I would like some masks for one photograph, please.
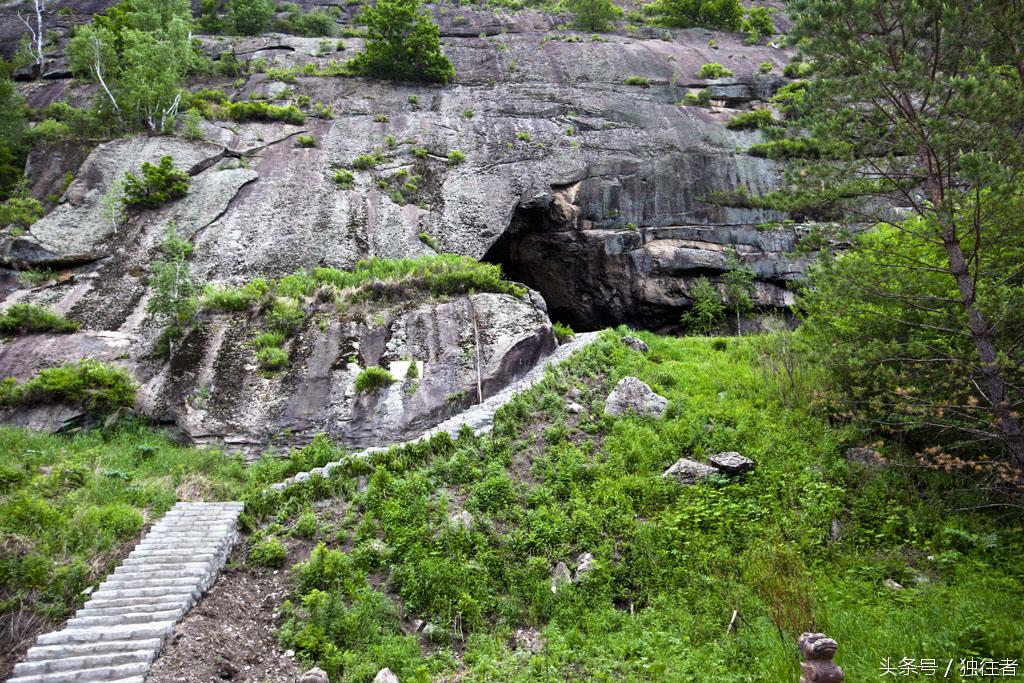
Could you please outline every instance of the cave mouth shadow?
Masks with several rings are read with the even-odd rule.
[[[656,306],[641,300],[642,287],[636,272],[635,253],[644,243],[639,231],[583,231],[552,218],[552,212],[546,207],[517,206],[508,227],[482,257],[482,261],[499,265],[507,278],[538,291],[546,302],[550,320],[568,325],[575,331],[595,331],[624,324],[632,328],[648,330],[664,334],[677,334],[681,332],[680,318],[685,309],[680,307]]]

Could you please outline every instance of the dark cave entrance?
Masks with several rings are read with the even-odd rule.
[[[570,325],[575,331],[594,331],[621,324],[667,333],[677,332],[682,308],[675,306],[660,306],[644,301],[642,269],[643,237],[639,230],[577,228],[578,209],[556,199],[546,206],[518,206],[509,226],[483,257],[484,261],[500,265],[506,277],[538,291],[546,301],[550,320]]]

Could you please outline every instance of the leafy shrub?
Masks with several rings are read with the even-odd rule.
[[[78,323],[67,319],[62,315],[55,313],[44,307],[33,304],[14,304],[0,312],[0,333],[35,333],[47,331],[57,333],[69,333],[77,331],[79,327]]]
[[[449,152],[447,157],[448,165],[455,166],[461,164],[466,158],[464,153],[456,149]]]
[[[273,26],[278,32],[307,37],[329,37],[335,35],[336,21],[332,15],[323,11],[311,11],[305,12],[295,11],[276,21]]]
[[[785,138],[759,143],[747,148],[746,152],[752,156],[775,159],[815,159],[821,157],[823,151],[820,143],[817,139],[800,137],[802,138]]]
[[[276,297],[266,315],[267,323],[271,329],[289,336],[301,325],[305,318],[305,311],[300,303],[289,297]]]
[[[785,118],[790,119],[797,117],[800,113],[806,91],[809,86],[809,82],[805,80],[798,80],[787,84],[778,90],[771,100],[774,103],[778,104],[780,110]]]
[[[268,331],[260,334],[255,337],[253,343],[257,349],[262,349],[274,347],[279,347],[284,344],[286,337],[283,333],[274,331]]]
[[[247,121],[277,121],[297,125],[303,124],[306,119],[305,115],[293,105],[279,106],[256,101],[246,101],[242,102],[229,102],[224,109],[225,114],[229,119],[242,122]]]
[[[204,292],[200,304],[202,308],[211,310],[228,311],[242,311],[247,310],[264,299],[270,290],[270,285],[265,279],[257,278],[240,288],[208,286]]]
[[[690,331],[699,334],[707,334],[721,324],[725,314],[725,305],[717,288],[705,277],[699,277],[691,286],[689,297],[692,301],[691,309],[682,315],[681,323]]]
[[[132,173],[126,173],[124,184],[124,197],[123,202],[126,208],[156,208],[169,201],[186,196],[191,179],[187,173],[174,167],[172,156],[163,156],[157,166],[144,162],[141,167],[142,179]]]
[[[784,67],[783,75],[788,78],[799,79],[803,79],[809,77],[813,72],[813,67],[809,62],[799,61],[792,61]]]
[[[774,35],[775,29],[769,9],[762,6],[756,6],[748,9],[747,14],[742,23],[742,30],[748,34],[748,42],[753,43],[759,42],[762,39]]]
[[[334,178],[334,182],[336,183],[344,189],[350,189],[354,182],[355,178],[354,174],[350,171],[346,169],[339,169],[335,171]]]
[[[559,344],[562,344],[572,340],[576,334],[571,327],[560,322],[554,322],[553,327],[554,332]]]
[[[319,527],[315,513],[308,511],[299,516],[294,527],[294,534],[299,537],[310,538],[314,537],[317,533]]]
[[[129,374],[122,368],[91,359],[87,359],[80,362],[41,370],[33,378],[20,383],[10,377],[0,382],[0,406],[36,405],[54,402],[64,402],[82,405],[89,412],[95,414],[109,413],[121,407],[130,407],[134,401],[136,384]]]
[[[40,202],[26,193],[19,193],[9,198],[0,205],[0,228],[11,226],[17,229],[24,230],[28,228],[44,215],[44,208]]]
[[[359,155],[354,158],[351,165],[355,168],[366,170],[374,168],[383,160],[382,156],[378,153],[365,153]]]
[[[774,64],[771,62],[766,60],[759,64],[759,73],[763,74],[767,74],[771,72],[774,68]]]
[[[525,131],[520,131],[516,133],[517,139],[521,141],[529,141],[530,137],[529,133]]]
[[[699,70],[698,77],[702,79],[713,79],[729,77],[733,77],[733,72],[719,63],[713,63],[704,63]]]
[[[622,9],[611,0],[567,0],[566,7],[573,15],[576,27],[584,31],[600,33],[608,31],[611,27],[612,23],[622,17],[623,13]]]
[[[780,125],[780,122],[775,119],[769,109],[760,109],[747,112],[742,112],[732,117],[726,125],[727,128],[735,130],[743,130],[768,128]]]
[[[685,104],[693,106],[709,106],[711,101],[711,93],[709,88],[702,88],[696,93],[691,92],[687,93],[684,99]]]
[[[374,366],[363,369],[356,377],[354,386],[357,393],[371,393],[394,382],[395,378],[384,368]]]
[[[625,78],[624,83],[631,86],[650,87],[650,82],[649,78],[643,76],[637,75],[631,75]]]
[[[276,371],[282,369],[288,365],[289,359],[288,353],[282,348],[274,346],[268,346],[263,348],[259,348],[256,353],[256,359],[261,369],[268,371]]]
[[[305,134],[301,134],[296,137],[295,144],[296,147],[305,148],[311,148],[316,147],[316,140],[313,135]]]
[[[274,536],[269,536],[254,543],[249,552],[249,562],[254,565],[278,568],[282,567],[287,556],[287,552],[284,546],[278,538]]]
[[[697,26],[735,31],[740,29],[743,19],[743,7],[740,0],[658,0],[643,7],[644,13],[656,17],[657,23],[664,26],[680,28],[688,28]]]
[[[234,33],[238,35],[257,36],[265,31],[274,13],[274,4],[272,0],[227,0],[227,24]]]
[[[365,6],[360,17],[367,27],[366,41],[363,50],[349,64],[353,71],[363,75],[402,81],[420,81],[446,83],[454,77],[454,67],[441,50],[438,27],[429,13],[423,7],[421,0],[378,0],[375,4]]]

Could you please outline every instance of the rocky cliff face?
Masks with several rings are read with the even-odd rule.
[[[235,100],[262,96],[283,104],[304,96],[330,106],[334,118],[310,116],[305,124],[204,122],[202,142],[172,136],[126,138],[98,144],[93,150],[69,149],[34,155],[29,169],[36,192],[52,191],[57,177],[73,167],[75,176],[56,208],[25,233],[2,244],[4,306],[20,300],[45,304],[83,323],[87,331],[53,342],[22,338],[0,349],[0,375],[22,374],[64,358],[105,353],[129,365],[144,385],[139,406],[154,415],[173,418],[194,436],[260,442],[284,431],[298,438],[324,430],[356,445],[397,438],[442,419],[453,406],[476,398],[478,378],[484,394],[507,383],[555,345],[541,300],[482,295],[383,306],[362,320],[334,320],[309,300],[307,322],[290,347],[291,369],[271,379],[257,373],[246,348],[253,333],[245,316],[211,317],[167,364],[151,355],[157,328],[146,312],[148,267],[170,222],[193,244],[192,273],[205,282],[238,284],[258,276],[277,277],[311,266],[351,267],[359,258],[416,256],[448,251],[501,263],[510,276],[541,293],[553,317],[587,330],[619,322],[660,329],[679,320],[695,277],[720,275],[730,246],[756,270],[758,304],[782,307],[792,302],[786,283],[799,275],[804,263],[787,255],[800,237],[800,229],[762,229],[761,224],[785,218],[776,212],[718,205],[709,199],[742,187],[756,194],[779,185],[778,164],[742,153],[761,133],[729,131],[724,124],[736,111],[761,105],[785,80],[778,76],[789,55],[770,46],[742,46],[740,36],[697,29],[599,37],[554,30],[558,19],[534,12],[500,14],[440,6],[433,8],[458,76],[446,87],[299,75],[280,81],[258,72],[239,80],[206,77],[198,86],[221,88]],[[102,214],[102,197],[117,176],[168,154],[192,176],[189,196],[116,226]],[[243,61],[262,59],[275,67],[321,68],[360,49],[361,39],[345,39],[346,52],[325,52],[320,40],[268,35],[257,39],[201,38],[210,56],[230,49]],[[405,394],[400,382],[369,399],[352,394],[354,367],[411,360],[427,364],[417,392]],[[59,97],[82,101],[91,87],[70,82],[58,56],[45,70],[47,77],[20,85],[31,105],[40,106]],[[59,269],[58,281],[32,289],[18,287],[10,269]],[[702,63],[715,61],[732,69],[736,77],[703,82],[695,77]],[[715,107],[681,106],[677,103],[697,88],[709,88]],[[469,363],[466,334],[475,321],[482,360]],[[358,170],[352,163],[360,154],[378,154],[377,168]],[[355,181],[345,190],[333,180],[337,169],[352,169]],[[297,148],[298,134],[313,135],[317,147]],[[461,165],[447,162],[453,149],[466,155]],[[644,87],[624,84],[631,75],[648,79]],[[769,76],[758,72],[766,60],[776,66]],[[415,190],[400,186],[416,175]]]

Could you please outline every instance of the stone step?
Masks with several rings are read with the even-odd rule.
[[[99,641],[164,639],[173,629],[174,621],[165,621],[140,625],[131,625],[120,627],[102,627],[64,630],[42,635],[36,642],[40,645],[56,645],[68,643],[93,643]]]
[[[177,588],[181,586],[191,586],[202,580],[203,574],[199,574],[192,576],[187,575],[175,577],[131,578],[113,577],[106,580],[97,587],[96,592],[107,590],[127,590],[145,588]]]
[[[142,569],[135,571],[127,571],[115,572],[108,576],[108,580],[116,578],[121,580],[134,581],[148,579],[171,579],[183,577],[200,577],[208,573],[208,567],[204,565],[190,565],[185,568],[146,570]]]
[[[181,609],[183,612],[191,606],[191,599],[182,599],[151,602],[117,607],[95,607],[87,606],[76,611],[75,617],[115,616],[125,614],[150,614]]]
[[[185,554],[180,554],[162,555],[132,555],[125,559],[122,564],[129,567],[165,565],[178,566],[185,558]],[[187,555],[188,562],[199,560],[199,561],[208,562],[216,559],[216,554],[210,553],[199,555]]]
[[[200,571],[205,572],[208,567],[208,563],[196,562],[187,562],[189,563],[177,564],[172,568],[160,565],[149,566],[141,565],[132,566],[120,565],[114,571],[112,576],[140,576],[159,575],[167,573],[185,572],[192,571]]]
[[[105,598],[93,599],[86,603],[83,609],[138,608],[142,606],[168,602],[187,603],[191,605],[193,599],[191,594],[186,595],[159,597],[113,598]]]
[[[28,661],[17,664],[14,669],[14,676],[21,676],[36,675],[81,669],[88,669],[141,662],[151,663],[156,656],[153,648],[121,652],[68,657],[39,661]]]
[[[22,676],[8,679],[8,683],[81,683],[97,681],[110,681],[138,675],[143,675],[149,671],[150,661],[139,661],[130,663],[112,666],[100,666],[95,668],[71,670]]]
[[[121,626],[139,624],[158,623],[168,621],[175,621],[184,614],[186,608],[182,607],[156,612],[132,612],[113,615],[94,615],[76,616],[67,622],[65,629],[83,629],[107,626]]]
[[[154,639],[127,640],[119,641],[115,640],[86,643],[70,643],[46,646],[37,646],[30,648],[25,658],[25,662],[34,662],[97,655],[115,656],[119,654],[144,650],[156,652],[162,643],[161,639]]]
[[[193,587],[145,588],[123,590],[107,589],[93,593],[97,599],[106,600],[113,600],[135,598],[162,598],[166,599],[179,598],[184,598],[190,595],[197,598],[201,592],[198,585]]]

